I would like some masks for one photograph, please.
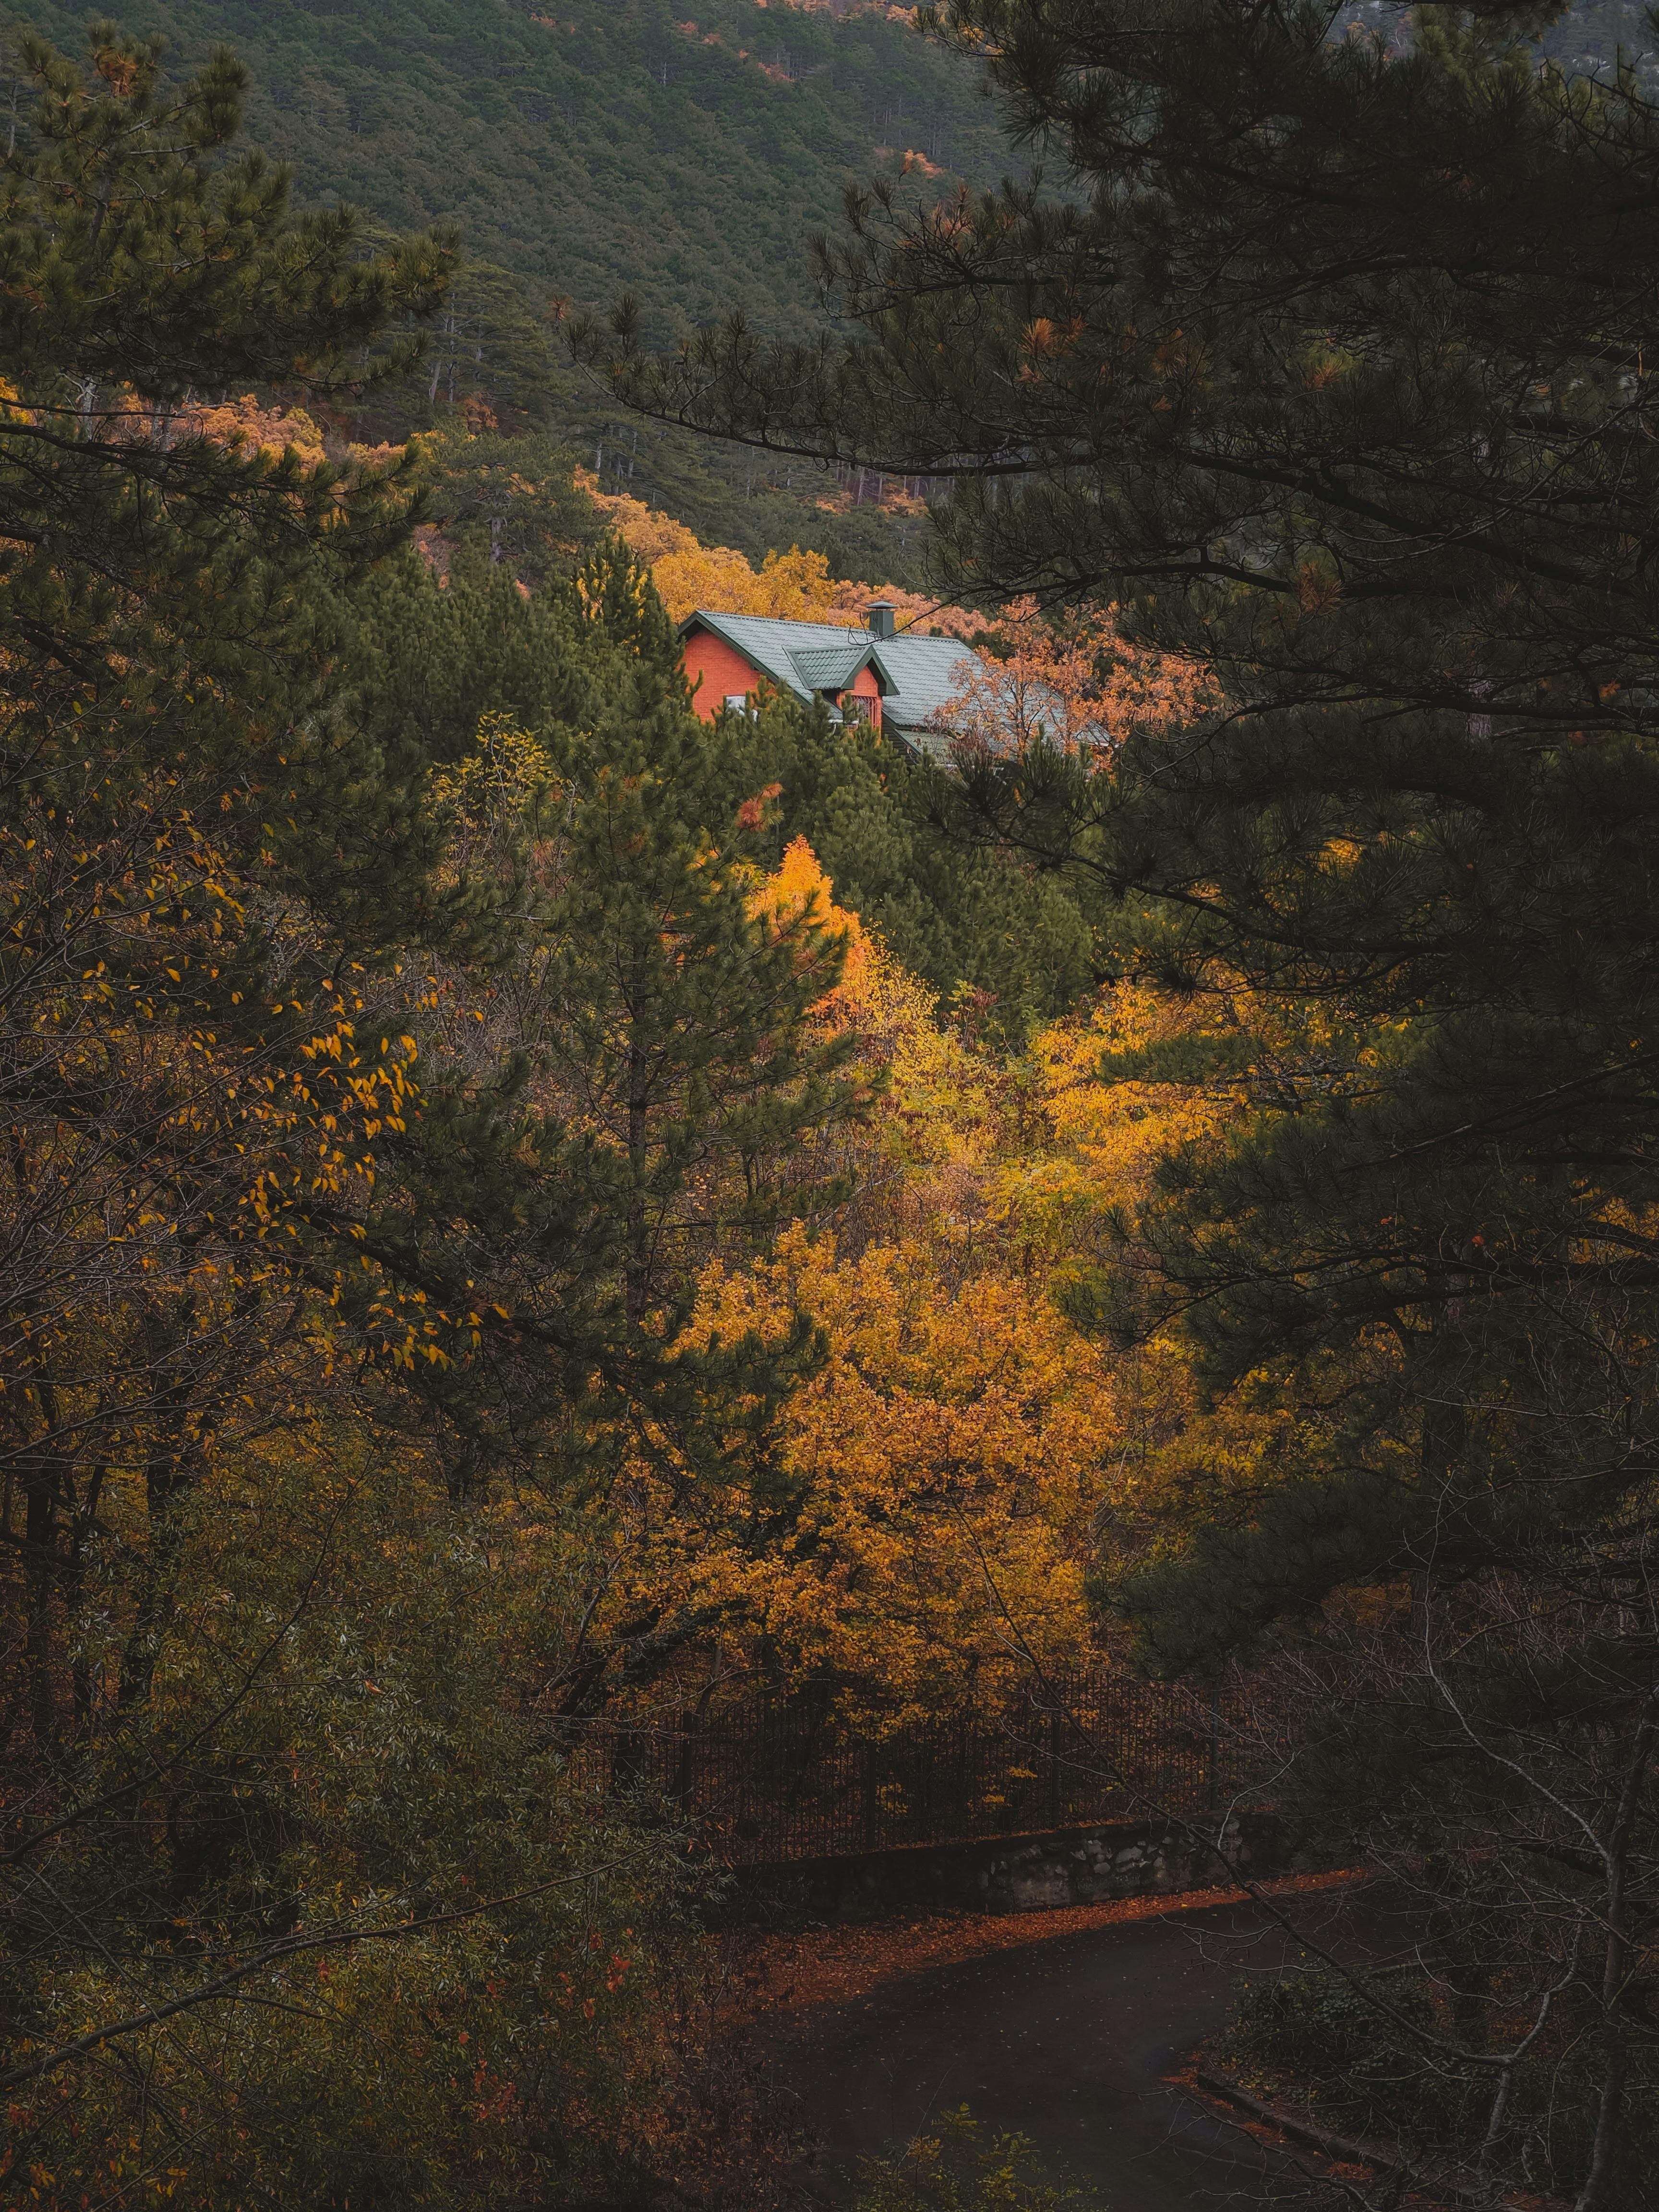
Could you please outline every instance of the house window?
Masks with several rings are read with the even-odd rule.
[[[873,719],[873,701],[866,695],[848,691],[842,696],[841,705],[844,719],[849,722],[870,723]]]
[[[743,711],[747,702],[747,694],[726,694],[724,699],[724,705],[726,709],[733,711]]]

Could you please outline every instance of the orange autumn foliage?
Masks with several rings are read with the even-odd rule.
[[[841,981],[819,1005],[819,1017],[839,1026],[855,1017],[855,1010],[863,1004],[875,949],[856,915],[834,904],[832,884],[805,836],[798,836],[787,846],[779,869],[763,878],[750,902],[750,912],[779,926],[808,918],[846,939],[845,962]],[[762,799],[776,795],[778,786],[760,795]]]
[[[995,654],[981,654],[933,720],[960,750],[993,753],[1019,752],[1042,739],[1068,752],[1087,746],[1103,762],[1134,727],[1170,727],[1193,720],[1218,703],[1212,680],[1195,665],[1132,643],[1121,635],[1110,609],[1079,620],[1055,623],[1042,617],[1033,598],[1012,601],[994,626]]]
[[[874,14],[901,23],[908,23],[915,21],[916,7],[898,4],[898,0],[756,0],[757,5],[763,8],[769,5],[805,13],[830,13],[841,15],[865,13]]]
[[[303,461],[314,465],[325,459],[323,432],[312,416],[301,408],[262,407],[255,395],[250,392],[236,399],[191,409],[182,417],[181,428],[222,444],[277,456],[290,446]]]
[[[638,559],[647,564],[672,618],[678,623],[697,608],[861,628],[871,600],[882,598],[894,605],[896,625],[967,637],[982,629],[982,617],[892,585],[873,586],[830,577],[827,556],[796,546],[767,553],[758,571],[734,548],[703,545],[686,526],[626,495],[603,493],[592,472],[578,468],[574,478]]]

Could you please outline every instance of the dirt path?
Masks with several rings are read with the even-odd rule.
[[[1134,1906],[978,1923],[932,1923],[908,1932],[929,1962],[917,1966],[901,1930],[847,1930],[797,1941],[793,1982],[783,1957],[769,2020],[781,2074],[822,2147],[809,2186],[824,2205],[848,2203],[856,2161],[905,2141],[965,2102],[986,2129],[1014,2128],[1032,2138],[1046,2159],[1097,2189],[1105,2212],[1186,2212],[1186,2208],[1306,2203],[1310,2183],[1295,2161],[1234,2127],[1170,2080],[1191,2047],[1222,2025],[1237,1973],[1281,1972],[1290,1955],[1285,1938],[1260,1906],[1233,1900],[1176,1910],[1146,1900]],[[1346,1923],[1348,1900],[1334,1888],[1297,1899],[1298,1913],[1322,1939]]]

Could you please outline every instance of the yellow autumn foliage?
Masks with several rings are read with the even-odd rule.
[[[1060,1295],[1079,1271],[1135,1269],[1121,1229],[1170,1146],[1223,1130],[1238,1100],[1226,1080],[1199,1086],[1121,1079],[1121,1070],[1191,1020],[1133,983],[1105,989],[1093,1007],[1048,1026],[1015,1058],[980,1045],[835,895],[809,844],[799,838],[751,892],[751,912],[781,923],[808,911],[848,939],[845,973],[817,1009],[823,1024],[853,1035],[877,1082],[864,1125],[842,1139],[854,1190],[831,1222],[797,1223],[758,1255],[729,1249],[703,1271],[678,1348],[699,1352],[752,1335],[781,1346],[807,1316],[820,1333],[822,1357],[777,1405],[734,1407],[722,1450],[690,1461],[667,1432],[620,1440],[617,1473],[592,1508],[577,1672],[610,1646],[612,1709],[649,1728],[659,1711],[743,1693],[758,1675],[784,1690],[811,1689],[876,1734],[982,1703],[1010,1656],[1060,1668],[1101,1645],[1085,1584],[1100,1565],[1145,1557],[1179,1535],[1214,1498],[1269,1481],[1286,1451],[1309,1452],[1270,1376],[1221,1407],[1203,1406],[1179,1341],[1158,1335],[1126,1349],[1073,1325]],[[671,1659],[657,1672],[626,1659],[645,1623]],[[542,1551],[549,1540],[522,1523],[511,1540]]]
[[[778,1422],[776,1479],[792,1499],[787,1528],[763,1548],[753,1546],[749,1471],[735,1455],[727,1474],[705,1479],[637,1558],[642,1588],[676,1587],[682,1604],[742,1625],[794,1679],[833,1682],[868,1726],[895,1726],[966,1699],[983,1664],[1015,1648],[1062,1662],[1087,1635],[1082,1586],[1102,1443],[1114,1430],[1111,1378],[1098,1351],[1081,1343],[1035,1286],[987,1273],[946,1295],[925,1245],[883,1243],[843,1259],[832,1235],[813,1238],[799,1225],[787,1232],[772,1257],[744,1271],[713,1267],[704,1279],[687,1345],[746,1333],[781,1339],[799,1310],[813,1314],[828,1340],[824,1364],[788,1399]]]
[[[791,1393],[760,1439],[740,1425],[718,1468],[685,1466],[667,1444],[636,1456],[607,1504],[613,1521],[605,1615],[699,1620],[726,1655],[715,1674],[736,1684],[760,1663],[777,1680],[827,1689],[867,1729],[893,1728],[970,1701],[976,1680],[1011,1652],[1064,1665],[1094,1640],[1084,1585],[1103,1540],[1154,1541],[1160,1500],[1223,1452],[1241,1480],[1282,1441],[1276,1414],[1200,1416],[1183,1355],[1170,1340],[1121,1352],[1074,1328],[1053,1296],[1069,1269],[1109,1249],[1110,1212],[1133,1201],[1169,1144],[1218,1124],[1230,1102],[1188,1089],[1103,1078],[1102,1058],[1154,1043],[1172,1019],[1147,991],[1120,985],[1089,1012],[1052,1024],[1013,1062],[976,1047],[835,896],[809,845],[798,839],[753,896],[757,915],[814,911],[850,940],[844,980],[819,1007],[822,1020],[851,1030],[885,1079],[852,1161],[861,1188],[833,1228],[791,1227],[766,1256],[708,1267],[681,1346],[699,1350],[752,1333],[781,1344],[804,1312],[823,1330],[823,1363]]]
[[[687,526],[629,495],[603,493],[592,472],[578,468],[574,478],[639,560],[650,567],[654,584],[672,617],[678,622],[697,607],[804,620],[826,619],[841,587],[829,578],[826,556],[793,547],[787,552],[769,551],[758,573],[741,553],[727,546],[704,547]]]
[[[779,868],[760,883],[750,902],[750,912],[782,927],[808,919],[842,935],[846,940],[845,961],[840,982],[818,1007],[820,1018],[837,1024],[856,1019],[871,993],[873,965],[883,959],[878,945],[866,932],[857,915],[834,903],[832,885],[805,836],[798,836],[787,847]]]

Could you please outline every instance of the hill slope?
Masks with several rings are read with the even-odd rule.
[[[842,185],[910,149],[972,178],[999,166],[994,121],[969,73],[885,11],[835,14],[718,0],[124,0],[119,20],[129,31],[160,30],[185,61],[223,40],[242,55],[256,74],[248,119],[253,137],[295,168],[299,191],[311,200],[343,196],[399,227],[454,219],[478,257],[526,276],[538,290],[598,307],[628,286],[657,312],[703,319],[738,306],[773,324],[811,305],[799,246],[807,228],[834,217]],[[71,48],[82,37],[84,8],[44,0],[16,12]]]
[[[123,29],[163,35],[180,67],[228,42],[253,70],[248,135],[292,168],[304,201],[349,200],[389,227],[458,222],[475,264],[439,341],[435,383],[404,397],[397,428],[475,399],[507,428],[550,427],[617,487],[666,505],[700,533],[757,555],[794,537],[828,551],[840,573],[901,574],[914,562],[915,519],[884,522],[842,489],[838,515],[821,509],[824,479],[767,476],[749,456],[609,422],[609,403],[578,382],[565,363],[556,326],[563,307],[602,308],[630,289],[657,333],[740,309],[773,329],[818,313],[804,261],[805,234],[836,219],[845,184],[911,164],[927,190],[988,179],[1006,164],[992,109],[978,97],[973,73],[915,34],[907,10],[884,6],[808,9],[753,0],[123,0]],[[39,0],[12,12],[73,52],[83,37],[84,8]]]

